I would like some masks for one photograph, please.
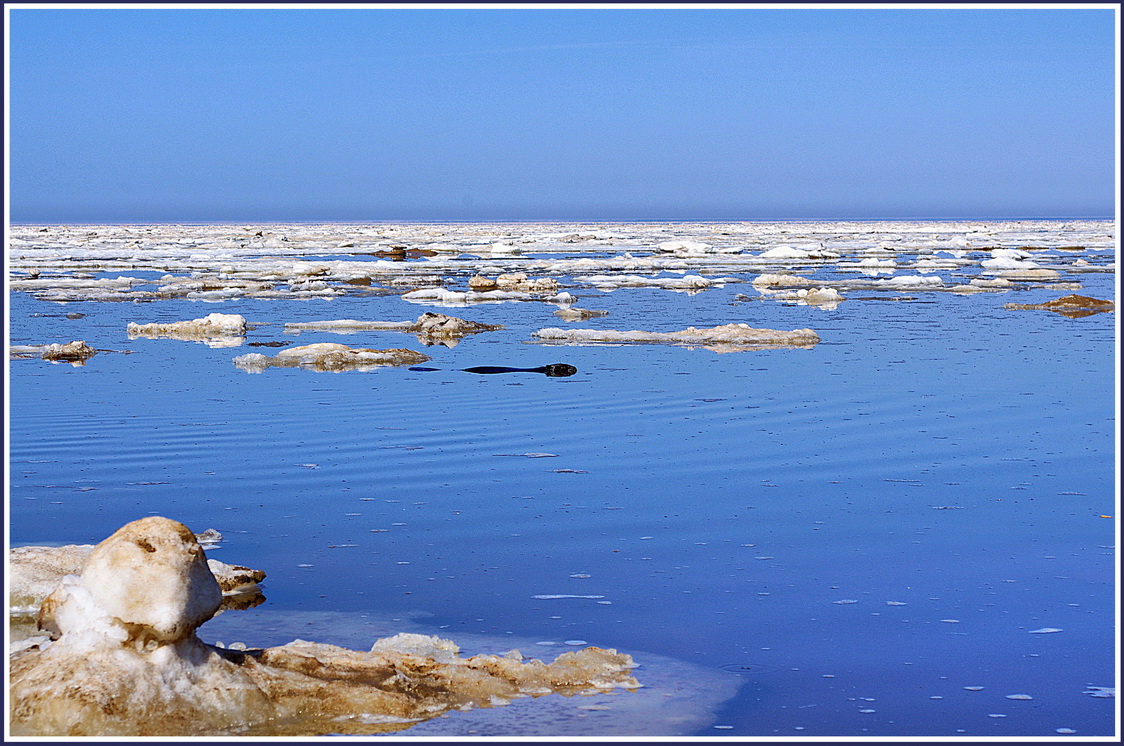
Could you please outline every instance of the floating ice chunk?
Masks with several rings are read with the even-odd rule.
[[[758,258],[770,259],[803,261],[835,258],[839,256],[838,252],[827,250],[821,246],[809,247],[799,247],[783,244],[758,254]]]
[[[558,285],[557,281],[551,278],[538,278],[530,279],[524,272],[500,274],[495,279],[495,286],[500,290],[535,293],[544,292],[556,292]]]
[[[657,246],[658,251],[667,252],[695,254],[706,253],[712,250],[713,247],[709,244],[697,241],[684,240],[680,241],[667,241],[659,243]]]
[[[557,457],[557,454],[542,452],[528,452],[524,453],[508,453],[492,454],[496,456],[515,456],[531,458],[544,458]]]
[[[970,285],[985,288],[1010,288],[1016,285],[1009,279],[1000,277],[988,279],[980,278],[974,278],[970,281]]]
[[[1013,269],[1003,270],[999,272],[1003,277],[1012,280],[1044,282],[1057,279],[1061,277],[1061,273],[1055,270],[1046,268],[1033,268],[1027,269]]]
[[[237,314],[212,313],[205,317],[182,322],[138,324],[131,321],[126,328],[130,340],[140,337],[151,338],[165,338],[203,342],[212,347],[224,347],[237,346],[243,344],[247,325],[244,317]]]
[[[726,325],[700,329],[692,327],[676,332],[661,332],[578,329],[544,328],[532,334],[545,343],[570,344],[668,343],[693,346],[698,345],[717,351],[731,351],[785,347],[810,348],[821,340],[812,329],[802,329],[787,331],[754,328],[744,323],[732,323]]]
[[[785,274],[770,274],[761,274],[752,281],[753,285],[758,288],[781,287],[812,287],[815,283],[813,280],[803,277]]]
[[[787,245],[783,245],[772,248],[757,255],[763,258],[776,259],[806,259],[810,258],[810,252]]]
[[[181,736],[373,734],[459,708],[494,706],[528,694],[586,694],[641,686],[630,674],[635,665],[630,656],[594,647],[564,653],[549,664],[536,660],[525,661],[519,651],[461,659],[454,642],[415,634],[375,642],[370,653],[299,640],[283,646],[253,651],[204,645],[195,629],[217,610],[221,594],[192,533],[175,521],[153,516],[127,525],[93,549],[81,576],[67,576],[45,604],[41,617],[59,639],[50,645],[29,645],[10,657],[11,734],[15,736]]]
[[[870,276],[875,276],[879,274],[893,274],[896,270],[896,263],[894,259],[890,258],[885,259],[871,258],[867,258],[856,262],[839,262],[836,267],[841,270],[856,270]]]
[[[55,343],[37,346],[31,345],[11,345],[9,351],[10,356],[15,358],[36,357],[53,362],[68,362],[77,367],[85,364],[86,360],[95,355],[97,351],[86,344],[84,340],[76,340],[65,344]]]
[[[697,292],[713,286],[721,286],[730,282],[738,282],[738,278],[728,277],[705,278],[699,275],[687,275],[671,278],[621,274],[623,275],[591,275],[574,278],[579,282],[592,285],[601,290],[606,291],[626,287],[654,287],[678,291]]]
[[[1029,634],[1041,634],[1058,633],[1064,630],[1057,628],[1051,628],[1047,627],[1030,631]]]
[[[494,290],[499,287],[495,279],[490,278],[480,275],[475,275],[468,280],[468,285],[470,289],[477,292]]]
[[[337,343],[319,343],[285,349],[272,358],[258,353],[252,353],[233,358],[233,362],[239,369],[252,373],[259,373],[270,367],[300,367],[323,372],[359,371],[364,372],[387,366],[413,365],[430,360],[429,356],[405,348],[396,348],[383,350],[364,348],[351,348]]]
[[[1038,264],[1032,261],[1018,259],[1011,257],[998,257],[996,258],[981,261],[981,265],[984,269],[993,270],[1037,269],[1040,268]]]
[[[564,307],[554,311],[554,315],[559,317],[567,321],[582,321],[594,318],[603,317],[608,315],[608,311],[576,308],[572,307]]]
[[[1010,310],[1049,310],[1070,318],[1076,318],[1088,316],[1098,313],[1114,311],[1116,305],[1110,300],[1104,300],[1072,294],[1057,299],[1038,304],[1023,304],[1009,303],[1004,306]]]
[[[1000,248],[991,250],[992,257],[996,259],[1012,259],[1016,260],[1033,258],[1033,254],[1021,249]]]
[[[904,275],[877,281],[878,285],[886,287],[908,289],[930,289],[939,287],[943,287],[943,280],[936,276]]]
[[[563,329],[552,327],[535,331],[534,336],[546,343],[579,345],[588,344],[614,344],[663,343],[704,346],[717,352],[730,352],[771,347],[798,347],[809,348],[819,342],[819,336],[811,329],[796,329],[789,331],[773,329],[757,329],[746,324],[727,324],[725,325],[701,329],[689,327],[680,331],[619,331],[611,329]]]
[[[1011,694],[1004,697],[1010,700],[1023,701],[1029,701],[1034,699],[1031,695],[1023,694]]]
[[[470,291],[454,291],[443,288],[424,288],[404,293],[401,298],[409,302],[445,306],[465,306],[477,303],[502,303],[508,301],[520,301],[537,300],[536,296],[528,292],[506,291],[498,290],[478,292]]]
[[[583,595],[561,594],[542,594],[532,596],[532,598],[539,600],[550,600],[575,598],[580,599],[601,599],[605,597],[602,595]]]
[[[1115,687],[1101,687],[1089,685],[1086,685],[1086,690],[1082,693],[1097,698],[1115,698]]]
[[[828,310],[834,310],[845,298],[838,291],[830,287],[800,289],[780,292],[774,291],[765,291],[771,299],[783,301],[794,301],[802,305],[814,306]]]
[[[29,546],[12,548],[9,552],[9,609],[23,613],[33,613],[37,611],[45,599],[59,584],[64,576],[81,574],[93,550],[94,545],[66,545],[58,547]],[[208,559],[208,566],[225,595],[244,593],[252,587],[262,582],[266,575],[264,571]],[[209,536],[205,533],[197,535],[197,541],[202,537],[201,546]]]
[[[395,322],[363,321],[349,319],[292,323],[285,324],[285,332],[318,331],[325,331],[344,334],[365,331],[402,331],[416,334],[422,343],[431,344],[457,339],[472,334],[501,329],[503,325],[486,324],[435,313],[425,312],[414,321]]]

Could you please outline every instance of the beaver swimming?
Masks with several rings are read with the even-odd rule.
[[[574,375],[577,371],[577,367],[567,364],[556,363],[535,367],[525,368],[502,366],[478,366],[462,369],[463,371],[480,374],[491,374],[515,372],[523,372],[542,373],[549,377],[566,377]],[[413,366],[408,370],[424,372],[441,370],[436,368]]]

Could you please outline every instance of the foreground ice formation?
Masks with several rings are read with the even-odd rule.
[[[641,686],[630,674],[635,665],[629,656],[594,647],[562,654],[551,664],[525,659],[518,651],[462,659],[454,642],[407,633],[376,641],[369,652],[298,640],[270,649],[230,650],[202,643],[195,631],[218,610],[222,595],[195,537],[183,524],[161,517],[147,517],[124,526],[92,550],[80,576],[68,575],[42,605],[40,623],[56,640],[23,647],[10,656],[10,731],[15,736],[170,736],[371,734],[398,730],[453,709],[494,706],[512,698],[551,694],[588,694]]]
[[[673,332],[626,331],[608,330],[545,328],[533,333],[535,337],[546,343],[583,345],[589,344],[666,343],[703,347],[718,352],[726,352],[785,347],[810,348],[819,342],[820,338],[813,330],[805,328],[789,331],[755,328],[743,323],[732,323],[710,328],[689,327],[685,330]]]
[[[96,354],[96,350],[86,344],[84,340],[77,340],[65,344],[55,343],[45,345],[31,346],[27,345],[11,346],[9,352],[12,357],[21,358],[35,357],[54,362],[69,362],[76,366],[85,364],[85,361]]]
[[[235,357],[232,362],[241,370],[252,373],[259,373],[271,367],[299,367],[323,372],[368,371],[387,366],[415,365],[429,360],[429,356],[412,350],[401,348],[386,349],[352,348],[336,343],[317,343],[283,350],[274,357],[253,353]]]
[[[481,323],[436,313],[427,312],[420,315],[415,321],[395,322],[363,321],[348,319],[285,324],[285,332],[318,331],[325,331],[337,333],[349,333],[365,331],[401,331],[416,334],[420,342],[427,345],[442,344],[448,346],[467,335],[502,329],[503,325]]]
[[[130,340],[138,337],[155,338],[165,338],[204,342],[213,347],[238,346],[243,342],[247,327],[245,318],[236,314],[212,313],[205,317],[192,320],[168,323],[159,323],[139,324],[130,322],[126,328]]]
[[[1115,310],[1115,302],[1108,300],[1103,300],[1081,295],[1072,294],[1053,300],[1038,304],[1024,304],[1008,303],[1005,307],[1012,310],[1046,310],[1053,311],[1069,318],[1078,318]]]
[[[9,610],[14,613],[34,613],[65,576],[81,574],[92,554],[95,545],[66,545],[57,547],[29,546],[12,548],[9,552],[8,574],[9,584]],[[266,576],[265,571],[227,563],[214,559],[208,559],[207,563],[224,596],[240,595],[261,593],[258,586]],[[196,534],[196,539],[202,544],[209,534]]]

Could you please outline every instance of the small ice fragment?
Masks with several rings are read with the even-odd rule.
[[[716,725],[712,727],[715,729],[722,729],[724,730],[729,729],[733,729],[733,726],[727,725]]]
[[[526,453],[504,453],[492,454],[496,456],[511,456],[533,458],[557,457],[559,454],[548,453],[528,452]]]
[[[903,606],[908,604],[904,602],[892,601],[888,601],[887,600],[886,605],[891,606]]]
[[[535,595],[531,597],[540,600],[548,600],[574,598],[587,599],[603,599],[604,595],[583,595],[561,594],[544,594],[542,595]]]
[[[574,573],[568,577],[574,578],[578,578],[583,579],[592,577],[590,574],[584,573]]]
[[[943,623],[959,623],[959,620],[955,619],[944,619],[940,620]]]
[[[981,691],[985,688],[981,686],[965,686],[964,689],[966,690],[975,692],[976,691]]]
[[[859,712],[865,714],[869,714],[877,712],[873,709],[863,709],[859,710]]]
[[[559,644],[554,641],[540,641],[535,643],[536,645],[541,646],[553,646]]]
[[[299,564],[296,566],[303,568],[309,568],[314,566],[311,564],[307,564],[301,563],[303,564]]]
[[[588,644],[587,641],[574,639],[576,640],[565,640],[564,644],[572,646],[583,646]]]
[[[832,602],[835,604],[840,605],[845,605],[854,604],[858,603],[858,600],[854,599],[843,599]]]
[[[1018,700],[1022,701],[1031,700],[1034,698],[1032,696],[1025,694],[1013,694],[1009,695],[1006,695],[1006,698],[1010,700]]]
[[[605,601],[601,600],[603,601],[596,601],[597,604],[604,605],[612,605],[612,601]]]
[[[1069,728],[1056,728],[1056,732],[1060,734],[1075,734],[1077,731],[1073,729]]]
[[[1097,698],[1115,698],[1115,687],[1099,687],[1090,685],[1086,685],[1086,690],[1082,693]]]
[[[1030,631],[1029,634],[1039,634],[1056,633],[1064,630],[1057,628],[1051,628],[1047,627]]]
[[[313,463],[306,463],[302,464],[297,465],[304,468],[313,469],[318,469],[320,465]]]
[[[993,718],[1004,718],[1007,716],[1004,714],[989,714],[988,717]]]

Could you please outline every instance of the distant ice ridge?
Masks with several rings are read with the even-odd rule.
[[[407,302],[456,306],[480,303],[547,301],[568,284],[610,289],[647,286],[688,293],[745,279],[760,272],[815,271],[819,277],[816,287],[854,288],[832,274],[853,271],[876,277],[904,270],[912,274],[957,273],[954,280],[936,284],[910,283],[910,293],[974,286],[972,273],[1026,283],[1065,281],[1067,275],[1114,271],[1115,227],[1111,221],[927,221],[826,222],[791,223],[604,223],[345,225],[332,224],[92,226],[13,226],[9,239],[10,288],[51,302],[185,299],[204,302],[225,302],[237,298],[331,300],[342,295],[401,294]],[[497,283],[495,288],[466,284],[466,280],[485,275]],[[533,275],[507,286],[500,278]],[[154,272],[163,274],[153,281],[136,275]],[[872,290],[896,290],[895,285],[869,286]]]

